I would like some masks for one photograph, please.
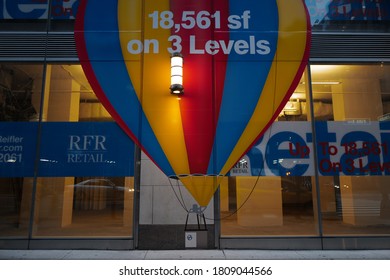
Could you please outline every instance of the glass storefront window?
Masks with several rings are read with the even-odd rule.
[[[313,165],[312,159],[307,158],[308,146],[302,144],[306,133],[310,131],[307,102],[307,84],[303,77],[291,98],[275,122],[262,138],[230,172],[230,176],[221,185],[221,231],[223,236],[302,236],[319,235],[315,217],[316,209],[314,185],[314,172],[308,169],[306,164]]]
[[[133,215],[134,169],[133,165],[134,145],[112,120],[108,113],[101,105],[89,86],[79,65],[50,65],[46,66],[45,93],[41,94],[43,79],[43,66],[34,64],[4,64],[0,65],[0,185],[0,237],[29,237],[31,210],[31,201],[35,199],[34,223],[32,230],[33,237],[84,236],[115,237],[132,235]],[[38,133],[38,122],[40,114],[43,122],[40,130],[41,156],[37,170],[35,162]],[[33,177],[36,171],[39,176],[35,181]],[[31,197],[36,186],[35,198]],[[41,112],[40,103],[44,105]]]
[[[312,65],[312,78],[318,154],[319,177],[321,200],[321,210],[324,235],[381,235],[390,233],[389,174],[389,153],[388,148],[390,144],[388,135],[390,114],[389,100],[390,94],[390,66],[382,63],[371,65]]]
[[[33,230],[33,237],[128,237],[132,236],[133,219],[133,204],[134,182],[132,177],[52,177],[48,178],[39,178],[37,189],[35,216]]]
[[[43,66],[39,64],[24,64],[2,63],[0,65],[0,230],[0,237],[27,237],[28,233],[31,209],[31,200],[33,184],[34,166],[36,153],[37,133],[38,128],[37,124],[40,108],[41,92],[43,72]]]
[[[38,168],[33,229],[33,237],[132,237],[133,219],[134,165],[134,145],[118,126],[99,102],[88,83],[80,65],[48,65],[46,69],[46,83],[43,103],[40,145],[40,160]]]

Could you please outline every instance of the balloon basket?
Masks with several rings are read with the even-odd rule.
[[[194,205],[193,207],[187,214],[185,226],[185,248],[194,248],[203,249],[207,248],[208,244],[208,231],[206,221],[204,214],[198,206]],[[197,224],[191,225],[191,227],[188,223],[189,217],[191,215],[196,215]]]

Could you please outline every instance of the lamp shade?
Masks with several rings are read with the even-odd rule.
[[[170,89],[172,94],[183,94],[184,90],[183,83],[183,59],[182,55],[178,53],[174,53],[171,57],[171,84]]]

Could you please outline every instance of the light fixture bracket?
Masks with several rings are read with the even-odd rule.
[[[181,95],[184,94],[184,87],[182,85],[178,84],[173,84],[170,86],[171,94],[177,95]]]

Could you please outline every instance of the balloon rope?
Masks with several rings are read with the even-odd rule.
[[[256,181],[253,186],[250,192],[244,201],[236,210],[229,214],[225,216],[218,219],[213,218],[209,218],[205,217],[206,220],[216,221],[220,221],[228,218],[234,215],[244,206],[251,196],[254,191],[255,187],[256,187],[258,182],[261,175],[261,173],[263,169],[261,169],[257,177]],[[202,212],[202,213],[207,209],[207,205]]]
[[[186,206],[182,194],[179,184],[179,180],[177,180],[177,186],[179,189],[180,195],[182,200],[181,201],[175,190],[170,178],[168,176],[168,179],[170,183],[171,188],[178,201],[183,209],[188,213],[189,213],[189,211]]]
[[[180,196],[183,203],[184,208],[188,214],[189,211],[188,208],[186,206],[185,201],[183,197],[183,196],[179,182],[179,180],[177,180],[177,186],[179,190]]]

